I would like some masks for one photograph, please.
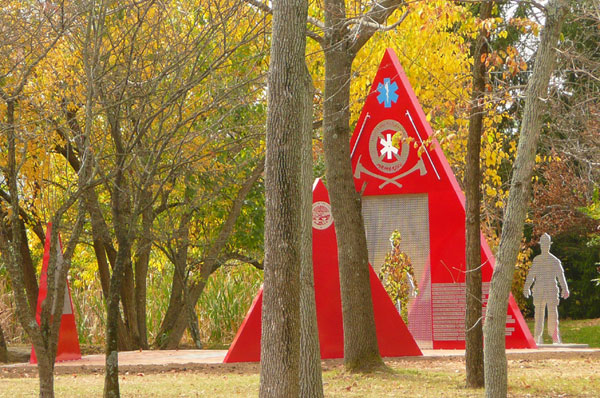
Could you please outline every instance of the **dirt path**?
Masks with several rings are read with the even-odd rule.
[[[259,373],[259,363],[242,363],[226,364],[222,363],[226,350],[174,350],[172,351],[143,351],[123,352],[119,354],[119,373],[139,375],[163,373],[174,373],[189,372],[207,374],[221,374],[232,373],[236,374]],[[508,350],[507,355],[510,361],[541,361],[551,359],[557,359],[588,358],[595,361],[600,361],[600,349],[560,348],[553,347],[533,350]],[[464,350],[425,350],[423,357],[386,358],[386,362],[398,365],[417,366],[424,368],[434,368],[451,366],[460,366],[464,361]],[[104,355],[85,355],[81,360],[58,363],[54,372],[59,375],[98,374],[104,374]],[[25,363],[0,366],[0,378],[12,378],[37,377],[37,366]],[[342,367],[342,360],[323,360],[323,370],[329,370]]]

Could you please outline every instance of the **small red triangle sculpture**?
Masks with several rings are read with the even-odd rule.
[[[409,256],[414,267],[419,294],[409,305],[409,328],[421,348],[464,349],[465,279],[465,200],[464,195],[438,143],[433,137],[432,130],[409,82],[393,50],[387,49],[383,58],[350,142],[352,167],[357,191],[363,194],[363,214],[369,248],[369,260],[375,269],[379,268],[389,247],[389,237],[394,230],[399,230],[403,238],[401,248]],[[508,348],[536,348],[535,343],[514,299],[510,295],[506,328],[506,344]],[[483,235],[481,247],[484,312],[494,265],[494,258]]]
[[[59,332],[59,337],[57,349],[56,362],[81,359],[81,354],[71,297],[69,284],[67,280],[64,299],[63,312]],[[48,290],[47,281],[47,274],[50,255],[51,233],[52,224],[48,222],[47,227],[42,267],[36,313],[36,319],[39,325],[41,321],[41,305],[47,295]],[[62,246],[59,236],[59,241],[57,247],[58,256],[57,261],[57,265],[62,264]],[[34,349],[32,345],[30,360],[30,364],[37,364],[37,358]]]
[[[316,309],[321,355],[322,359],[343,357],[343,327],[336,237],[327,190],[321,180],[317,179],[313,187],[313,261]],[[383,357],[416,356],[423,355],[373,269],[370,266],[370,280],[377,337],[380,353]],[[260,360],[262,288],[252,304],[250,309],[226,355],[224,362],[256,362]]]

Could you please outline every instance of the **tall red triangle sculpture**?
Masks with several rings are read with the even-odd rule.
[[[56,359],[57,362],[81,359],[81,354],[70,291],[69,284],[67,280],[63,308],[63,312],[60,325]],[[47,226],[40,283],[36,313],[36,319],[39,325],[41,321],[41,303],[45,300],[48,291],[47,280],[48,265],[50,256],[51,238],[51,232],[52,224],[48,222]],[[62,263],[62,244],[59,237],[57,248],[58,255],[57,264]],[[32,345],[30,363],[37,364],[37,358],[34,349]]]
[[[357,191],[363,194],[363,210],[371,263],[376,270],[381,266],[385,252],[389,247],[389,237],[394,230],[399,230],[403,238],[401,247],[410,257],[414,267],[419,294],[409,305],[409,328],[421,348],[459,349],[464,347],[465,281],[465,197],[438,143],[432,136],[432,130],[409,82],[393,50],[387,49],[379,68],[350,142],[352,167]],[[536,348],[535,343],[514,299],[510,295],[506,326],[506,346],[510,348]],[[484,312],[495,259],[483,235],[481,245]]]
[[[321,180],[317,179],[313,187],[313,261],[316,309],[321,356],[323,358],[343,358],[343,331],[340,288],[336,236],[327,189]],[[385,357],[412,356],[420,356],[422,353],[375,273],[370,266],[370,280],[377,338],[381,355]],[[224,362],[255,362],[260,360],[262,288],[252,304],[250,309],[226,355]]]

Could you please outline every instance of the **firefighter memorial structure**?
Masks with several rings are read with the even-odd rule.
[[[384,263],[389,247],[389,238],[396,229],[402,236],[400,248],[410,258],[418,294],[408,302],[408,327],[421,349],[463,349],[465,344],[465,197],[432,130],[394,51],[388,48],[384,55],[371,87],[350,142],[351,161],[356,191],[361,192],[370,263],[377,273]],[[534,340],[512,295],[509,300],[505,330],[507,348],[536,348]],[[495,259],[483,236],[481,250],[483,288],[482,296],[484,316]]]
[[[377,335],[381,356],[422,355],[422,349],[464,349],[465,340],[465,198],[403,70],[393,50],[387,49],[384,55],[350,141],[351,163],[356,190],[361,193],[370,264],[370,278]],[[313,260],[317,319],[322,359],[343,357],[343,332],[336,238],[327,190],[322,181],[317,180],[313,188]],[[419,292],[400,309],[407,314],[408,326],[403,320],[377,275],[384,264],[393,232],[400,238],[396,250],[410,260],[410,276]],[[262,289],[256,297],[223,362],[241,362],[258,361],[260,353],[261,313]],[[536,344],[514,299],[511,294],[507,311],[505,332],[507,348],[535,348]],[[483,287],[482,302],[484,314],[495,260],[483,236],[481,250]]]

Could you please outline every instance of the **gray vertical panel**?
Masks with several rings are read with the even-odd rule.
[[[402,236],[401,249],[407,253],[411,260],[415,271],[416,282],[422,282],[429,255],[429,227],[428,198],[426,194],[409,195],[366,196],[362,198],[363,214],[367,236],[369,255],[369,261],[377,273],[383,264],[386,255],[391,249],[389,238],[394,230],[399,230]]]
[[[427,194],[414,194],[410,195],[398,195],[366,196],[362,198],[363,211],[369,254],[369,261],[377,273],[383,264],[385,256],[391,249],[389,238],[393,231],[397,229],[402,235],[401,249],[408,255],[414,268],[415,277],[419,290],[419,296],[415,299],[411,299],[409,311],[409,329],[421,348],[431,348],[432,342],[431,286],[427,271],[430,249],[428,199]]]

